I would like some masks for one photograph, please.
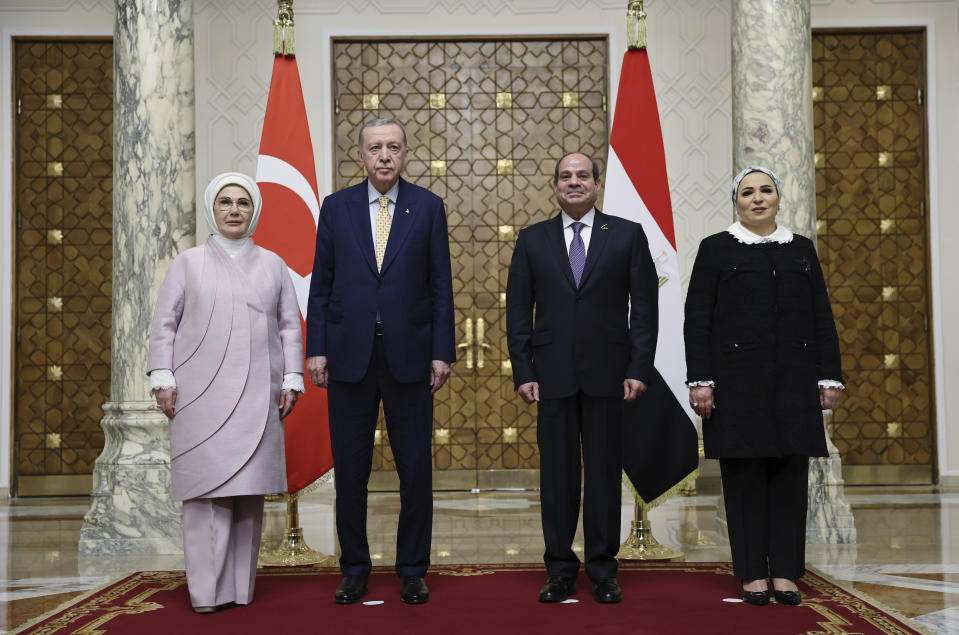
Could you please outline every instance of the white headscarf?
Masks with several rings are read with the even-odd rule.
[[[734,179],[732,189],[732,202],[737,205],[738,188],[743,178],[747,175],[754,172],[760,172],[765,174],[772,179],[776,187],[778,197],[782,198],[780,179],[772,171],[767,168],[759,166],[751,166],[741,171]]]
[[[214,211],[214,204],[217,196],[224,187],[231,185],[236,185],[245,189],[252,200],[253,210],[249,227],[240,240],[247,238],[252,235],[255,230],[262,208],[262,199],[260,191],[255,181],[247,175],[236,172],[224,172],[214,177],[206,188],[204,194],[204,210],[209,227],[214,234],[222,237],[222,234],[217,226]]]

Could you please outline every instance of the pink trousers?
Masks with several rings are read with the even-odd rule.
[[[251,495],[219,498],[191,499],[183,501],[183,524],[185,568],[191,603],[195,607],[211,607],[229,603],[246,604],[252,603],[264,505],[263,495]]]

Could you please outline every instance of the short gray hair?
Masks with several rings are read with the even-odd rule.
[[[387,125],[395,125],[400,128],[403,136],[403,141],[404,145],[408,145],[407,140],[407,136],[404,127],[394,119],[386,117],[381,117],[365,122],[359,131],[357,147],[362,149],[362,141],[363,133],[367,128],[384,126]]]

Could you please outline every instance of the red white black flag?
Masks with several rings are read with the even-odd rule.
[[[683,333],[683,302],[662,135],[647,50],[627,50],[624,56],[607,161],[604,212],[641,223],[647,236],[659,279],[659,330],[653,376],[647,392],[625,408],[627,420],[624,430],[624,470],[641,502],[646,507],[654,506],[672,494],[674,490],[696,475],[698,463],[698,445],[694,414],[688,404]]]

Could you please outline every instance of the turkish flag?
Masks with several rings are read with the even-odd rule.
[[[263,208],[254,238],[257,244],[280,255],[286,263],[295,288],[305,337],[305,318],[315,245],[316,230],[319,213],[319,200],[313,152],[296,60],[293,56],[276,55],[261,139],[256,176],[263,200]],[[284,421],[288,492],[296,492],[322,476],[333,467],[329,430],[326,390],[310,384],[304,367],[306,392],[300,396],[293,411]]]

